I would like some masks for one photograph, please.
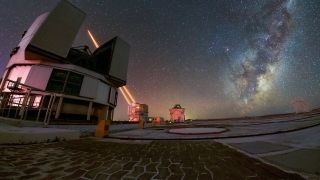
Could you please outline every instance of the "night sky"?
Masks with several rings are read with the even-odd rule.
[[[302,101],[312,109],[320,106],[320,0],[268,0],[218,0],[179,0],[114,0],[106,1],[72,0],[71,2],[88,14],[73,46],[88,44],[93,51],[94,48],[86,33],[86,29],[90,29],[100,43],[104,42],[117,35],[121,37],[131,45],[127,85],[139,103],[145,103],[149,105],[149,115],[154,116],[159,115],[167,119],[169,118],[169,108],[177,103],[186,108],[186,118],[197,119],[258,115],[293,112],[293,104],[297,101]],[[11,49],[17,45],[23,31],[28,29],[35,18],[42,13],[51,10],[57,2],[56,0],[0,0],[0,51],[1,75],[7,62]],[[122,120],[127,119],[127,105],[120,94],[115,114],[115,120]]]

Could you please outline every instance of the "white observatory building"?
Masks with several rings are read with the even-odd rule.
[[[176,104],[175,106],[170,109],[169,108],[170,116],[170,121],[176,123],[176,122],[181,123],[183,123],[185,119],[185,108],[182,108],[180,104]]]
[[[105,43],[91,53],[87,46],[77,47],[72,47],[73,42],[81,25],[85,18],[85,13],[66,0],[61,0],[51,12],[43,14],[36,18],[28,30],[24,33],[20,42],[12,51],[0,87],[0,116],[19,119],[43,121],[47,124],[97,123],[99,114],[104,114],[108,120],[112,120],[114,109],[117,104],[117,88],[126,85],[129,52],[130,46],[118,36]]]

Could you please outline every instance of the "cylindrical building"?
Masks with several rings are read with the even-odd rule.
[[[170,113],[170,121],[173,122],[184,122],[185,118],[184,112],[185,114],[185,108],[183,108],[179,105],[181,104],[176,104],[173,108],[169,109]]]

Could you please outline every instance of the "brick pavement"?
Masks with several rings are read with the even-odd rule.
[[[132,143],[120,143],[99,141],[95,139],[88,138],[84,139],[62,142],[44,144],[5,146],[0,146],[0,179],[104,179],[202,179],[200,180],[209,179],[302,179],[299,175],[286,173],[278,169],[246,156],[219,143],[210,141],[153,141],[149,143],[134,144]]]

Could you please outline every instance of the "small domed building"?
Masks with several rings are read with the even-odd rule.
[[[170,113],[170,121],[173,122],[184,122],[185,118],[185,108],[182,108],[180,104],[175,104],[173,108],[169,109]]]

